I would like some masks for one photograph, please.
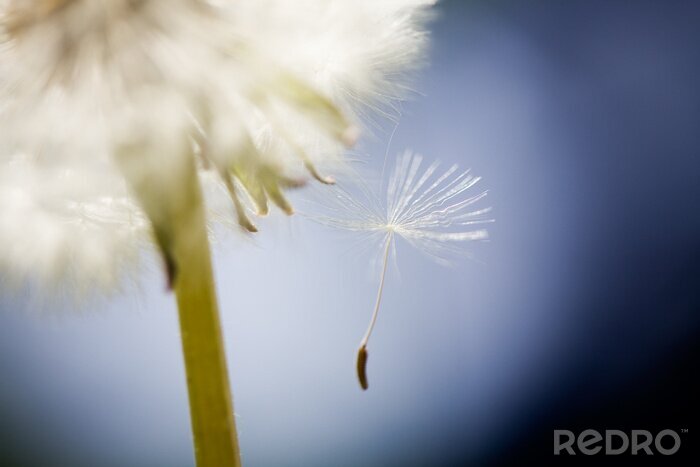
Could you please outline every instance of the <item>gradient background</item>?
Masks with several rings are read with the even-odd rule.
[[[492,241],[471,248],[477,260],[446,270],[399,243],[399,271],[390,271],[383,309],[371,346],[370,391],[360,392],[354,373],[354,352],[368,320],[376,288],[366,257],[348,254],[346,239],[301,219],[271,218],[253,241],[227,241],[217,247],[216,269],[245,467],[540,465],[563,460],[552,457],[552,429],[683,429],[681,455],[657,460],[657,465],[690,465],[689,456],[697,456],[696,376],[700,310],[700,10],[696,2],[592,1],[486,2],[443,2],[434,25],[432,63],[415,85],[423,96],[406,104],[389,153],[410,147],[430,157],[472,168],[483,176],[497,223],[490,227]],[[156,267],[143,280],[141,293],[91,306],[80,314],[49,304],[39,313],[32,299],[0,298],[0,466],[170,467],[193,466],[186,394],[175,309]],[[391,128],[360,148],[380,166]]]

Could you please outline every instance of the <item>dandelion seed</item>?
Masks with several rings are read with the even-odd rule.
[[[368,355],[367,346],[378,317],[390,255],[395,245],[395,238],[399,237],[440,264],[449,265],[454,257],[466,254],[464,244],[471,241],[488,239],[487,229],[473,227],[492,222],[487,216],[491,208],[472,208],[487,195],[486,191],[469,194],[481,178],[472,175],[469,171],[460,171],[455,164],[443,172],[438,172],[439,162],[433,162],[424,169],[422,156],[408,151],[399,156],[394,169],[390,176],[384,202],[370,189],[361,186],[357,196],[341,186],[334,187],[334,196],[322,198],[319,203],[324,214],[307,216],[311,219],[328,226],[366,235],[372,243],[381,245],[381,271],[375,305],[367,330],[361,341],[357,356],[357,374],[362,389],[368,389],[366,370]]]

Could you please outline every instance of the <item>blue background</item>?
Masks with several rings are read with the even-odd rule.
[[[694,444],[697,340],[700,327],[700,51],[700,9],[695,2],[607,1],[443,2],[434,24],[431,63],[414,85],[422,95],[407,103],[388,152],[392,155],[408,147],[449,164],[457,162],[483,176],[496,223],[490,226],[491,241],[470,248],[476,259],[444,269],[400,243],[397,269],[390,270],[382,313],[371,344],[370,391],[360,392],[354,373],[354,353],[369,317],[377,285],[367,257],[348,253],[352,242],[319,226],[278,215],[263,222],[262,234],[249,241],[233,235],[216,245],[215,264],[245,466],[361,466],[542,465],[552,461],[552,429],[689,429],[682,436],[686,456]],[[193,466],[185,384],[173,298],[163,292],[163,279],[155,261],[145,272],[140,291],[73,310],[27,297],[0,298],[0,466]],[[387,125],[358,149],[379,169],[393,128]]]

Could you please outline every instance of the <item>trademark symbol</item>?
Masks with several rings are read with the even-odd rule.
[[[686,428],[680,430],[681,432],[682,433],[687,434],[689,430]]]

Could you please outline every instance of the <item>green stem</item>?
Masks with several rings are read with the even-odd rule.
[[[164,259],[169,285],[174,288],[178,306],[181,335],[187,381],[196,461],[197,467],[240,467],[241,465],[216,296],[210,253],[203,196],[188,139],[172,144],[181,150],[163,156],[160,139],[147,136],[124,145],[117,153],[115,159],[131,189],[139,201],[151,223],[156,243]],[[167,173],[162,171],[167,163]]]
[[[190,210],[185,222],[180,223],[173,250],[177,267],[174,286],[178,306],[181,335],[187,379],[196,462],[197,467],[240,467],[241,463],[235,425],[232,400],[228,377],[207,234],[202,201]]]

